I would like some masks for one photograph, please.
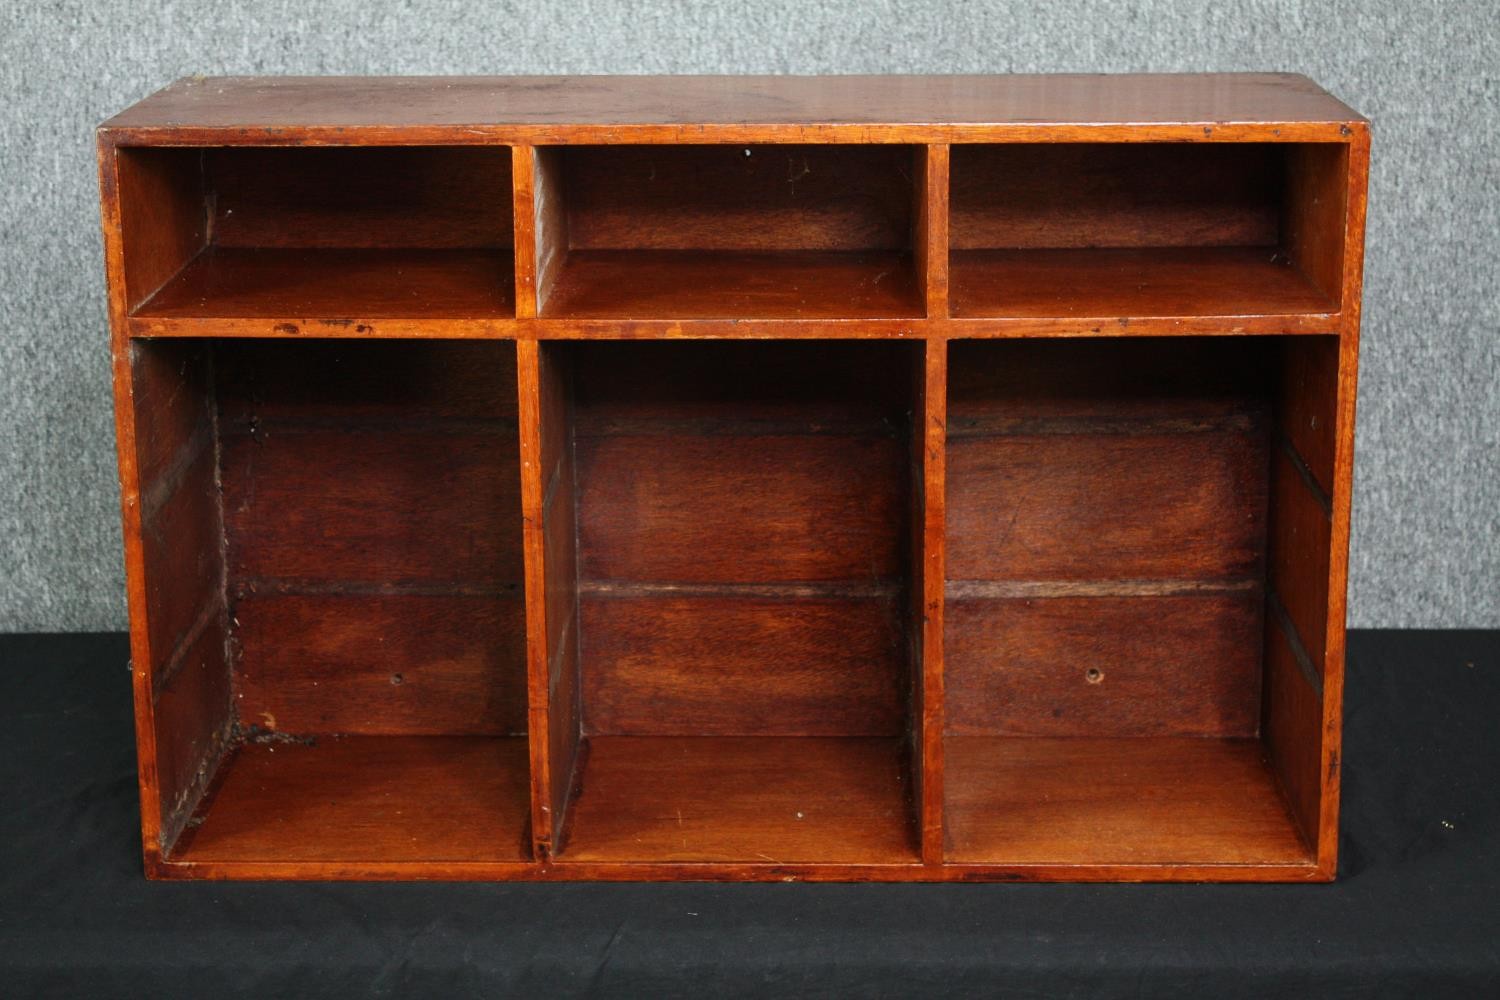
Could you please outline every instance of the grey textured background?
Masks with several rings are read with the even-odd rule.
[[[177,77],[190,74],[649,73],[724,72],[849,73],[1280,70],[1306,73],[1375,121],[1352,561],[1351,621],[1355,626],[1500,627],[1500,342],[1496,263],[1500,250],[1500,85],[1495,8],[1488,2],[1433,4],[1396,0],[1358,4],[1257,0],[1203,4],[1147,0],[1114,7],[1071,0],[931,3],[720,0],[713,3],[447,0],[227,3],[0,0],[0,220],[0,631],[122,628],[125,620],[92,131],[94,124]]]

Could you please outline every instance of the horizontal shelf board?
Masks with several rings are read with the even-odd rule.
[[[1293,822],[1258,740],[1191,738],[1051,738],[948,735],[945,739],[946,861],[1022,865],[1307,865],[1314,860]]]
[[[1136,326],[1176,319],[1196,320],[1198,330],[1210,318],[1226,332],[1270,332],[1314,326],[1326,332],[1337,328],[1337,306],[1270,247],[1192,247],[1172,248],[977,250],[953,251],[950,262],[952,314],[957,319],[1059,320],[1098,334],[1120,334]]]
[[[366,337],[479,335],[514,316],[514,280],[510,250],[398,249],[288,249],[211,247],[198,255],[132,314],[132,333],[139,335]]]
[[[918,861],[901,740],[890,738],[771,737],[595,737],[591,738],[560,862],[737,862],[751,864],[898,864]]]
[[[576,250],[569,253],[542,314],[550,318],[603,319],[838,319],[917,318],[924,314],[911,255],[886,251],[805,251]]]
[[[529,811],[529,783],[525,737],[378,736],[326,736],[307,744],[292,741],[247,744],[231,755],[199,815],[200,824],[185,833],[171,860],[196,863],[312,864],[426,862],[433,864],[526,861],[530,855],[525,842]]]

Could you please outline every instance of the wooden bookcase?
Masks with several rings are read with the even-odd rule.
[[[936,78],[196,79],[179,82],[104,124],[99,135],[146,869],[151,877],[866,880],[1327,880],[1335,874],[1346,572],[1369,125],[1301,76],[940,77]]]

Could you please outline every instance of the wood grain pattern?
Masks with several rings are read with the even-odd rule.
[[[950,600],[946,612],[946,653],[947,731],[962,735],[1061,737],[1254,737],[1259,730],[1262,612],[1259,588],[1227,594],[1171,597],[1116,597],[997,600]]]
[[[1124,739],[1058,739],[966,736],[948,738],[948,859],[957,862],[1108,864],[1189,864],[1290,865],[1311,860],[1265,761],[1259,741],[1186,738]]]
[[[847,76],[464,77],[243,77],[185,78],[104,123],[106,133],[136,141],[166,138],[250,142],[394,143],[400,135],[420,134],[461,144],[505,136],[532,141],[686,142],[821,139],[825,141],[943,141],[962,134],[972,142],[1030,135],[1064,141],[1070,137],[1236,141],[1317,137],[1338,141],[1365,120],[1302,75],[1230,74]]]
[[[913,549],[911,558],[914,649],[912,697],[913,779],[923,861],[932,866],[942,862],[945,760],[943,738],[946,723],[946,653],[944,639],[946,608],[943,589],[946,578],[946,452],[949,346],[941,338],[925,344],[913,396]]]
[[[665,737],[595,737],[590,740],[588,761],[564,859],[569,862],[638,861],[730,861],[776,863],[892,863],[916,860],[918,854],[909,823],[901,744],[896,739]]]
[[[614,436],[581,438],[578,443],[581,571],[589,579],[700,582],[891,580],[902,573],[901,543],[905,514],[905,455],[897,438],[791,435],[735,437],[732,450],[714,436]]]
[[[427,862],[526,861],[526,753],[523,739],[447,736],[352,736],[319,739],[311,743],[287,742],[251,743],[234,754],[177,860],[189,863],[228,861],[257,864],[397,862]]]
[[[483,426],[498,432],[513,426],[517,413],[515,348],[507,344],[462,342],[427,343],[376,341],[361,343],[311,339],[292,344],[230,341],[213,343],[217,398],[222,423],[227,430],[313,428],[377,432],[388,428],[461,429]]]
[[[194,258],[182,271],[135,311],[141,332],[175,335],[225,336],[220,320],[263,320],[257,327],[238,326],[239,335],[272,336],[405,335],[406,327],[388,325],[389,320],[501,320],[514,315],[512,263],[508,253],[489,250],[212,248]]]
[[[185,471],[180,482],[144,519],[142,535],[146,589],[153,612],[149,625],[155,671],[165,671],[209,605],[217,605],[222,613],[224,588],[223,524],[220,519],[219,495],[216,489],[214,451],[204,447]]]
[[[923,312],[917,278],[910,253],[886,251],[759,251],[573,250],[560,270],[544,310],[544,316],[574,319],[739,319],[916,318]]]
[[[1275,327],[1294,324],[1324,333],[1333,327],[1334,303],[1272,248],[1231,246],[1202,248],[973,250],[954,252],[951,263],[953,316],[961,318],[1064,318],[1094,333],[1125,334],[1142,319],[1213,316],[1248,320],[1241,324],[1223,323],[1224,332],[1282,332]],[[1273,317],[1269,329],[1253,329],[1255,317]]]
[[[1257,575],[1262,565],[1265,527],[1267,441],[1263,422],[1253,432],[1229,431],[1186,434],[1097,435],[1069,434],[956,439],[949,442],[948,574],[954,580],[1183,579],[1231,579]]]
[[[202,628],[184,638],[184,645],[175,650],[168,674],[154,671],[152,679],[155,686],[153,739],[161,799],[159,848],[170,852],[182,834],[219,769],[233,739],[233,715],[230,670],[227,663],[225,621],[221,606],[211,606],[214,612],[204,617]]]
[[[614,597],[586,598],[581,608],[587,667],[584,677],[585,731],[590,735],[651,736],[900,736],[906,727],[907,650],[905,634],[895,600]]]
[[[203,170],[210,194],[212,240],[218,247],[355,249],[370,248],[480,249],[512,246],[511,156],[504,147],[412,147],[396,148],[216,148],[205,152]]]
[[[242,596],[233,604],[238,655],[235,675],[236,709],[242,724],[267,731],[295,734],[432,735],[512,735],[526,732],[523,610],[519,593],[501,596],[304,594]]]
[[[1286,610],[1319,675],[1324,671],[1328,624],[1328,585],[1331,551],[1330,518],[1295,467],[1296,461],[1283,449],[1277,449],[1272,460],[1272,499],[1269,534],[1268,582]]]
[[[206,245],[210,228],[202,179],[202,151],[193,150],[127,149],[118,152],[115,162],[117,188],[115,234],[121,245],[116,277],[122,306],[132,309],[158,290]]]
[[[1321,789],[1324,777],[1322,743],[1323,692],[1309,683],[1304,671],[1298,664],[1287,634],[1274,616],[1267,616],[1264,638],[1265,661],[1262,730],[1268,758],[1306,842],[1316,845],[1320,836]]]
[[[1281,224],[1283,244],[1290,260],[1326,295],[1336,303],[1340,302],[1344,281],[1345,234],[1349,168],[1347,143],[1291,145],[1287,148],[1284,172],[1284,194]]]
[[[570,250],[819,251],[911,250],[913,235],[913,148],[895,145],[780,145],[580,146],[560,150]]]
[[[297,433],[268,430],[258,435],[232,434],[223,441],[223,484],[231,573],[238,578],[369,581],[412,584],[442,582],[505,582],[520,578],[518,481],[504,456],[515,453],[499,435],[395,431],[352,437],[344,432],[313,430]]]
[[[1325,496],[1331,496],[1335,479],[1336,424],[1340,338],[1328,336],[1290,340],[1281,345],[1280,387],[1276,405],[1276,426],[1278,433],[1288,441]]]
[[[1198,145],[1065,143],[955,146],[952,162],[951,247],[959,251],[989,249],[1276,246],[1282,146],[1270,144]]]

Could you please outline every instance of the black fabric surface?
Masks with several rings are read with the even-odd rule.
[[[140,871],[126,644],[123,636],[0,636],[3,754],[0,760],[0,996],[498,996],[1150,996],[1237,997],[1500,996],[1500,632],[1365,632],[1351,634],[1346,709],[1342,875],[1332,886],[1101,885],[621,885],[148,883]]]

